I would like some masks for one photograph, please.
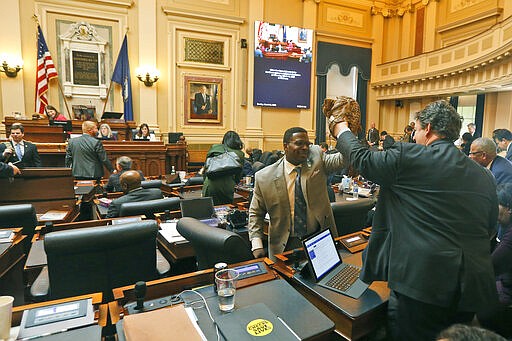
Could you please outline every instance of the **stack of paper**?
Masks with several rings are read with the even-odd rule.
[[[15,233],[11,230],[0,230],[0,243],[11,243],[14,238]]]
[[[186,242],[186,239],[180,235],[176,228],[177,228],[177,221],[173,221],[169,222],[161,223],[160,226],[161,230],[158,232],[170,243],[180,243]]]

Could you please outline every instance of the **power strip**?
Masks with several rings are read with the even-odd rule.
[[[154,310],[178,304],[183,303],[183,301],[180,296],[174,295],[170,295],[172,296],[168,296],[152,300],[145,301],[143,305],[143,309],[139,310],[135,309],[136,305],[136,302],[128,303],[124,307],[128,312],[128,314],[135,314]]]

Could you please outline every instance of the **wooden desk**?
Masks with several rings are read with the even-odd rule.
[[[305,279],[300,274],[296,273],[292,266],[294,262],[292,250],[276,256],[278,260],[271,266],[277,271],[285,277],[293,287],[318,308],[335,322],[336,326],[336,330],[348,340],[357,340],[366,336],[378,328],[384,326],[387,318],[387,304],[389,297],[389,289],[386,282],[373,282],[364,294],[357,300],[322,287],[315,284],[312,279]],[[348,251],[340,250],[344,262],[362,266],[361,252],[352,255]]]
[[[27,236],[21,234],[22,232],[22,228],[11,229],[16,232],[12,243],[6,243],[0,244],[0,293],[3,295],[9,295],[15,297],[14,304],[15,306],[24,304],[23,290],[19,289],[24,287],[23,282],[23,266],[26,256],[24,252],[24,244],[26,241]]]
[[[295,291],[271,269],[266,267],[267,273],[238,281],[235,303],[235,309],[258,303],[264,303],[272,311],[279,316],[304,340],[316,339],[320,340],[327,334],[331,333],[334,328],[334,324],[316,308]],[[222,313],[218,310],[218,300],[211,284],[213,280],[212,270],[207,270],[155,281],[147,282],[147,293],[144,301],[156,299],[171,295],[175,295],[187,288],[194,288],[204,296],[214,319],[220,317]],[[133,286],[113,289],[115,301],[109,304],[109,309],[113,323],[117,322],[118,340],[124,340],[122,329],[121,312],[128,313],[125,304],[135,302]],[[199,321],[200,327],[210,341],[216,338],[215,328],[208,317],[205,309],[194,309]],[[192,293],[183,293],[181,297],[186,302],[197,301],[198,296]],[[263,261],[259,259],[237,264],[249,264]],[[207,285],[206,287],[198,288],[196,287]]]
[[[98,341],[101,341],[101,328],[107,326],[108,308],[108,304],[101,304],[102,300],[102,293],[93,293],[95,294],[90,294],[78,296],[62,299],[14,307],[12,314],[12,328],[20,325],[23,313],[26,310],[37,308],[50,306],[51,305],[75,301],[78,300],[91,298],[92,300],[95,316],[96,325],[86,327],[90,332],[92,328],[92,335],[100,334],[99,335]],[[63,337],[62,340],[66,339],[78,341],[84,340],[84,335],[80,333],[81,328],[70,330],[59,334]],[[86,335],[90,335],[88,332]]]
[[[98,128],[101,124],[106,123],[110,126],[111,130],[118,132],[118,140],[120,141],[124,140],[128,141],[132,140],[132,134],[131,130],[137,127],[136,123],[133,121],[125,121],[122,119],[106,119],[98,123]],[[80,134],[82,133],[82,126],[83,120],[72,120],[72,132]]]
[[[36,142],[62,143],[65,142],[66,136],[63,130],[63,126],[49,126],[49,119],[29,120],[18,120],[11,116],[6,116],[4,122],[2,122],[6,127],[6,136],[9,137],[10,133],[10,129],[12,124],[18,122],[22,124],[24,128],[24,137],[27,141]]]

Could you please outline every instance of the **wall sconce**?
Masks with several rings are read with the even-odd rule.
[[[158,81],[159,77],[160,76],[159,71],[154,68],[146,67],[139,67],[136,71],[136,76],[140,81],[144,83],[145,86],[150,87],[156,82]]]
[[[22,62],[15,62],[9,61],[9,63],[6,59],[2,59],[4,60],[0,66],[0,72],[4,72],[8,77],[16,77],[18,73],[22,68]]]

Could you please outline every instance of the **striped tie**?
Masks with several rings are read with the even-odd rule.
[[[301,239],[306,235],[307,231],[307,207],[304,196],[302,191],[300,178],[301,172],[301,168],[297,167],[295,170],[297,174],[295,181],[295,192],[294,215],[294,230],[297,237]]]
[[[21,161],[23,156],[21,150],[20,144],[18,142],[15,146],[15,150],[18,160]]]

